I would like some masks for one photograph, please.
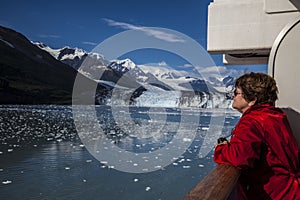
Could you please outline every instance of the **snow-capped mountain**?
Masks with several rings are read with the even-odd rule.
[[[202,80],[200,75],[195,72],[191,73],[186,71],[173,69],[165,63],[158,65],[137,65],[130,59],[108,61],[101,55],[97,53],[89,53],[76,48],[65,47],[61,49],[54,50],[47,46],[39,43],[34,43],[39,47],[44,50],[49,52],[54,57],[58,60],[73,67],[83,74],[99,82],[118,88],[134,89],[139,88],[139,92],[134,101],[136,105],[151,106],[189,107],[193,106],[200,107],[228,107],[229,95],[227,94],[232,88],[234,81],[232,77],[225,77],[225,78],[213,76],[206,78],[208,80]],[[122,94],[117,97],[121,98]]]
[[[45,51],[35,45],[22,34],[9,28],[0,26],[0,50],[1,52],[0,67],[1,74],[0,79],[0,88],[1,92],[0,104],[72,104],[72,93],[75,79],[77,77],[81,79],[82,83],[89,85],[96,85],[96,82],[83,76],[70,66],[59,61]],[[98,89],[104,91],[107,87],[102,87],[99,83]],[[86,95],[90,91],[84,91]]]
[[[127,59],[123,60],[113,60],[108,67],[117,71],[125,73],[129,71],[136,71],[137,69],[137,67],[134,62],[133,63],[130,59]]]
[[[227,87],[229,87],[234,85],[235,79],[233,77],[229,76],[228,76],[224,78],[222,82],[223,82],[223,84]]]
[[[100,82],[112,85],[117,85],[127,87],[139,87],[140,84],[145,85],[151,85],[168,90],[173,89],[164,83],[158,80],[154,75],[150,73],[146,73],[142,70],[133,62],[129,59],[119,60],[115,60],[109,61],[105,59],[103,55],[93,52],[88,53],[83,50],[77,48],[73,49],[69,47],[64,47],[60,49],[53,49],[41,43],[34,43],[39,47],[44,50],[48,52],[54,57],[62,62],[71,66],[76,69],[80,72],[88,77]]]
[[[173,69],[168,66],[164,64],[163,65],[149,66],[145,65],[139,66],[143,71],[154,75],[160,81],[168,85],[175,90],[169,91],[160,91],[148,89],[144,94],[137,98],[137,102],[141,102],[141,105],[145,105],[147,102],[147,106],[180,107],[190,107],[213,108],[230,108],[231,102],[229,92],[232,90],[234,82],[233,78],[229,76],[224,80],[222,77],[218,76],[206,77],[206,79],[200,78],[202,76],[196,71],[188,72],[186,71]]]
[[[139,66],[144,72],[153,74],[155,76],[159,79],[178,79],[182,77],[188,76],[191,74],[187,73],[189,72],[176,70],[168,66],[165,62],[162,62],[157,65],[152,64],[145,65],[141,65]]]
[[[93,53],[89,53],[81,49],[77,48],[72,48],[67,46],[60,49],[54,49],[44,44],[39,42],[35,42],[34,44],[40,48],[46,51],[52,55],[53,57],[62,62],[69,65],[78,70],[81,66],[86,58],[89,57],[89,62],[90,66],[92,64],[91,60],[93,60],[98,66],[100,62],[101,63],[106,66],[108,63],[101,54]]]
[[[112,61],[109,65],[108,68],[113,70],[116,72],[122,74],[120,75],[125,75],[143,85],[147,88],[150,85],[160,88],[164,90],[172,90],[173,88],[161,81],[154,75],[152,73],[146,72],[143,70],[132,61],[129,59],[126,59],[122,60],[116,60]]]

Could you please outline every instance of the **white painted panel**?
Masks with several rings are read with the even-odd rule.
[[[300,12],[289,12],[289,11],[277,13],[265,13],[265,0],[243,0],[239,1],[223,0],[216,0],[210,4],[208,10],[208,35],[207,48],[209,52],[221,54],[244,53],[254,53],[257,51],[265,51],[269,52],[279,32],[292,20],[300,15]],[[269,4],[271,10],[274,9],[276,4],[279,0],[269,0],[276,2]],[[280,0],[282,2],[287,1],[290,5],[290,1],[300,1],[298,0]],[[284,5],[281,10],[285,10]]]
[[[286,12],[296,11],[300,10],[291,2],[293,1],[285,0],[265,0],[265,12],[269,13]]]
[[[269,63],[269,73],[273,74],[276,81],[277,81],[279,92],[279,97],[278,106],[283,107],[289,107],[299,112],[300,112],[300,49],[300,17],[296,21],[292,22],[286,26],[278,36],[271,51]]]

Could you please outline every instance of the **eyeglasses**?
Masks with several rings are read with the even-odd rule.
[[[244,94],[241,92],[237,92],[236,88],[233,92],[234,96],[236,96],[240,94]]]

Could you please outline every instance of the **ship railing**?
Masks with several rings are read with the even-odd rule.
[[[233,195],[233,192],[237,181],[240,175],[240,171],[236,168],[230,165],[219,164],[200,182],[184,197],[184,200],[226,200],[231,196]]]

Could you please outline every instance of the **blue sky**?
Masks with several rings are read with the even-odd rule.
[[[212,0],[186,0],[188,1],[176,0],[169,1],[163,0],[109,0],[105,1],[101,0],[95,1],[91,0],[79,1],[71,1],[67,0],[63,1],[54,0],[50,1],[42,0],[29,0],[25,1],[9,0],[1,3],[0,12],[0,25],[11,28],[23,34],[31,41],[39,41],[53,48],[61,48],[65,46],[75,47],[90,51],[100,43],[110,37],[123,31],[146,27],[157,27],[169,29],[183,33],[197,42],[206,49],[207,27],[207,7]],[[164,62],[173,67],[184,65],[185,60],[166,52],[148,50],[142,52],[138,51],[128,55],[137,64],[155,63]],[[217,65],[222,65],[222,60],[221,55],[213,55],[212,58]],[[249,66],[239,67],[230,66],[227,68],[236,69],[243,69]],[[259,66],[258,70],[262,69]]]

